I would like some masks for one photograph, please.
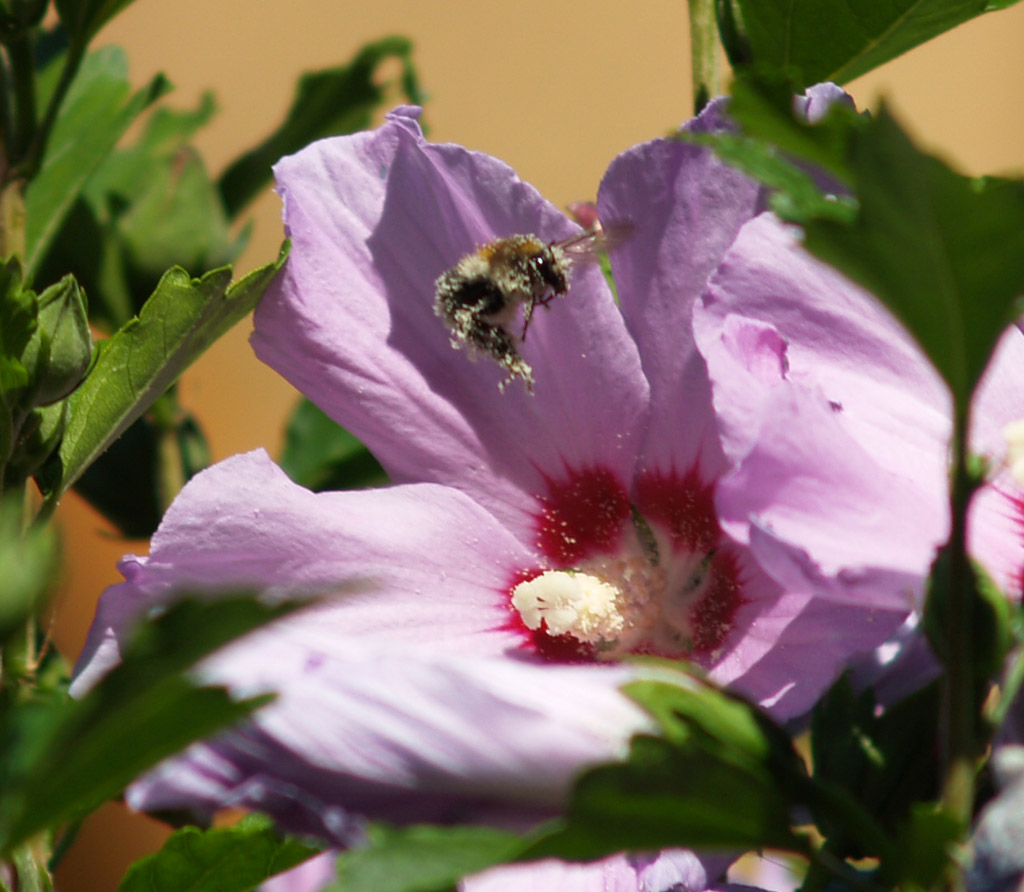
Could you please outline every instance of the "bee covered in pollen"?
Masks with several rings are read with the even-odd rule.
[[[611,230],[595,228],[560,241],[547,242],[532,234],[519,234],[495,239],[479,246],[436,279],[435,311],[449,329],[452,346],[488,355],[507,371],[509,377],[499,385],[502,390],[514,378],[522,378],[529,392],[533,389],[532,369],[519,353],[518,344],[525,340],[534,311],[539,305],[547,308],[554,298],[568,293],[573,266],[591,260],[619,243],[628,231],[624,225]],[[515,331],[520,306],[522,310],[521,333]]]

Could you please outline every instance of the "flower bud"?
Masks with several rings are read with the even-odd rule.
[[[33,382],[32,406],[51,405],[69,394],[81,383],[90,364],[92,353],[92,338],[89,330],[85,297],[74,278],[69,275],[45,290],[38,298],[38,325],[22,356],[22,362],[28,370]]]
[[[47,0],[0,0],[0,42],[7,43],[24,36],[25,32],[41,23],[47,7]]]

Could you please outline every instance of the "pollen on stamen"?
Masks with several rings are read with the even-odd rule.
[[[616,642],[626,624],[621,612],[620,591],[615,587],[587,573],[560,571],[548,571],[533,579],[519,584],[513,591],[512,604],[519,612],[527,629],[538,630],[544,625],[548,633],[554,635],[570,635],[578,641],[599,647]]]

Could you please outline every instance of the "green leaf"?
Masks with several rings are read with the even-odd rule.
[[[674,847],[698,848],[704,850],[745,850],[764,846],[801,851],[801,844],[790,829],[790,803],[782,781],[775,781],[766,768],[756,771],[695,745],[676,745],[660,738],[634,737],[626,763],[595,768],[583,775],[574,791],[563,829],[541,840],[523,854],[524,859],[555,857],[571,860],[591,860],[624,850],[652,850]]]
[[[140,860],[131,866],[118,888],[118,892],[247,892],[270,877],[289,869],[317,854],[319,850],[278,834],[269,818],[256,814],[245,817],[237,826],[203,831],[194,827],[186,827],[175,832],[156,853]]]
[[[234,260],[244,245],[246,233],[237,238],[230,234],[229,222],[217,190],[196,150],[188,143],[193,134],[210,120],[216,108],[211,94],[204,95],[195,109],[183,111],[160,108],[153,111],[139,140],[110,154],[90,178],[83,193],[101,233],[117,245],[106,245],[106,266],[99,268],[105,277],[98,282],[106,302],[106,289],[128,287],[130,293],[127,302],[136,313],[164,270],[175,264],[191,271],[216,268]],[[69,229],[61,233],[67,258],[75,259],[76,232]],[[127,318],[116,319],[120,325]]]
[[[895,839],[892,856],[880,863],[879,876],[884,888],[919,889],[934,889],[939,887],[944,875],[948,878],[959,872],[960,867],[952,859],[961,846],[965,829],[956,817],[932,804],[918,803],[913,809]]]
[[[777,768],[800,775],[804,774],[802,763],[796,754],[787,735],[751,704],[732,696],[696,677],[679,671],[677,666],[666,663],[665,678],[635,681],[624,686],[623,691],[642,706],[655,718],[667,738],[684,743],[694,742],[757,767],[769,760],[778,762]],[[657,666],[660,661],[645,661],[645,665]]]
[[[23,354],[37,328],[38,303],[33,292],[23,288],[20,261],[15,257],[0,263],[0,486],[2,482],[3,467],[15,449],[23,399],[30,384],[31,376],[22,361]]]
[[[125,130],[145,108],[167,91],[168,85],[162,76],[156,76],[145,88],[132,93],[124,53],[116,47],[106,47],[86,56],[58,114],[38,174],[29,182],[25,197],[26,229],[26,278],[32,279],[40,262],[95,167],[110,153]]]
[[[0,263],[0,356],[15,358],[20,358],[37,324],[38,307],[33,293],[23,288],[23,280],[20,262],[16,256]]]
[[[958,411],[965,414],[969,398],[987,363],[998,338],[1018,313],[1018,299],[1024,292],[1024,182],[997,178],[973,179],[957,174],[940,161],[916,149],[883,106],[868,126],[855,131],[850,162],[861,213],[851,227],[826,219],[805,224],[807,248],[877,295],[910,331],[953,391]]]
[[[786,89],[777,80],[748,77],[740,79],[730,112],[750,137],[770,141],[786,153],[824,167],[847,185],[858,203],[856,215],[827,213],[800,192],[787,193],[793,212],[787,218],[805,227],[804,247],[876,295],[909,330],[953,392],[958,417],[965,417],[969,400],[1002,331],[1019,315],[1020,297],[1024,292],[1024,181],[995,178],[973,179],[956,173],[939,160],[915,148],[884,106],[874,118],[857,118],[836,103],[820,124],[810,126],[787,111]],[[776,210],[785,213],[785,207],[776,202]]]
[[[907,821],[914,803],[934,798],[938,794],[937,783],[941,774],[934,742],[938,739],[940,698],[939,684],[931,684],[878,714],[873,693],[870,689],[857,696],[844,675],[814,709],[811,728],[812,761],[815,779],[836,785],[851,796],[892,834]],[[828,815],[819,815],[819,828],[830,840],[830,851],[839,856],[860,857],[863,853],[851,840],[843,837],[842,828]]]
[[[47,527],[33,527],[22,534],[23,507],[19,498],[8,498],[0,502],[0,580],[4,580],[0,588],[0,649],[15,630],[23,627],[26,620],[35,613],[42,604],[55,578],[58,560],[58,549],[54,529]]]
[[[234,639],[303,606],[294,603],[270,608],[250,597],[223,597],[214,601],[181,600],[139,626],[122,655],[122,662],[80,700],[70,702],[53,697],[8,710],[0,718],[0,852],[41,830],[88,811],[119,792],[139,774],[193,742],[243,718],[271,698],[259,697],[235,702],[224,688],[198,686],[181,674],[205,656]]]
[[[339,882],[328,887],[328,892],[438,892],[454,888],[460,878],[511,859],[524,847],[520,838],[508,832],[484,827],[457,826],[453,827],[418,826],[395,828],[377,824],[368,828],[369,847],[343,852],[337,863]]]
[[[203,94],[195,108],[183,110],[161,106],[153,109],[147,117],[144,129],[133,143],[118,148],[104,159],[90,178],[83,195],[98,212],[104,210],[112,198],[130,207],[150,190],[150,180],[160,167],[172,167],[179,162],[182,152],[190,147],[190,140],[203,127],[209,123],[217,109],[213,95],[208,92]]]
[[[214,341],[254,308],[262,293],[283,264],[287,251],[284,247],[277,261],[260,268],[231,285],[231,268],[215,270],[198,279],[191,279],[183,269],[173,269],[167,272],[137,318],[130,321],[108,341],[102,344],[98,359],[83,384],[70,398],[71,414],[59,454],[61,462],[60,479],[43,481],[49,498],[55,498],[77,480],[81,473],[178,378],[182,371]]]
[[[969,562],[967,566],[968,577],[964,582],[969,603],[969,625],[971,665],[959,670],[970,676],[976,704],[982,704],[1005,667],[1007,655],[1013,643],[1011,607],[1006,597],[982,566]],[[942,662],[948,665],[951,658],[950,631],[952,624],[954,590],[952,584],[950,547],[945,545],[938,553],[930,572],[922,622],[922,631],[926,634],[933,651]],[[988,723],[975,716],[971,721],[980,752],[986,747],[991,729]]]
[[[55,4],[62,23],[69,33],[81,42],[88,42],[104,24],[132,3],[135,0],[55,0]]]
[[[293,481],[314,491],[349,489],[383,485],[388,482],[388,477],[377,461],[359,440],[343,429],[310,401],[301,399],[287,425],[285,445],[280,464]]]
[[[217,191],[198,153],[190,147],[182,147],[172,157],[156,159],[145,182],[145,187],[117,217],[117,226],[130,276],[148,281],[173,264],[192,270],[211,269],[234,260],[244,246],[247,233],[236,239],[229,233],[229,223]]]
[[[62,401],[48,406],[33,409],[25,418],[19,431],[16,447],[13,451],[8,466],[8,482],[24,482],[34,476],[46,462],[50,460],[59,446],[67,419],[67,404]]]
[[[810,218],[833,219],[845,223],[853,222],[857,211],[856,204],[846,196],[835,197],[824,194],[809,173],[780,154],[776,147],[757,139],[750,139],[728,133],[693,133],[683,131],[677,137],[686,141],[710,146],[722,160],[775,190],[771,197],[772,207],[780,217],[796,223],[806,222]]]
[[[115,331],[139,311],[167,267],[177,264],[193,271],[215,268],[233,260],[242,240],[231,237],[219,198],[187,141],[209,120],[216,108],[211,94],[205,94],[194,109],[182,111],[159,107],[151,111],[142,134],[132,145],[118,148],[106,156],[93,171],[38,267],[37,281],[55,281],[70,270],[90,297],[90,320],[103,331]],[[169,188],[181,178],[207,203],[201,209],[188,206]],[[152,232],[136,232],[131,226],[145,221],[145,215],[135,209],[142,203],[154,210],[163,198]],[[168,232],[186,230],[188,249],[168,255],[165,237]],[[136,252],[128,245],[144,243],[152,236],[153,247]],[[180,159],[187,159],[189,170],[187,177],[181,170]]]
[[[630,683],[623,690],[653,714],[665,737],[635,736],[626,762],[597,767],[583,774],[573,792],[564,826],[530,847],[522,858],[560,857],[572,860],[589,860],[624,850],[652,850],[676,846],[709,850],[743,850],[768,846],[802,852],[805,846],[791,829],[792,813],[807,782],[806,772],[787,735],[752,706],[690,676],[671,670],[662,671],[663,679]]]
[[[1024,650],[1021,646],[1024,642],[1024,609],[1018,604],[1012,609],[1009,624],[1014,646],[1012,657],[1008,659],[1002,678],[999,683],[1000,696],[992,712],[991,721],[994,730],[998,730],[1013,712],[1019,697],[1024,696],[1021,692],[1024,687]]]
[[[294,100],[284,122],[264,141],[228,166],[219,181],[220,192],[229,216],[233,218],[271,180],[271,167],[282,156],[293,153],[314,140],[333,135],[352,133],[370,126],[372,113],[385,101],[388,85],[378,85],[374,79],[379,66],[392,58],[402,62],[401,89],[410,102],[419,103],[421,99],[414,69],[411,62],[412,46],[406,38],[386,37],[363,47],[348,65],[304,74],[299,82]]]
[[[849,160],[850,145],[856,128],[866,125],[866,120],[846,103],[834,102],[822,120],[811,124],[793,113],[793,97],[800,89],[792,78],[782,73],[770,71],[756,74],[742,73],[734,81],[729,108],[730,117],[742,125],[744,134],[767,143],[769,148],[822,169],[849,186],[852,179]]]
[[[824,81],[844,83],[877,67],[922,43],[992,8],[986,0],[893,0],[883,3],[876,0],[738,0],[753,62],[780,68],[796,68],[804,86]]]

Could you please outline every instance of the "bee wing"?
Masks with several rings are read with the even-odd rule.
[[[631,221],[622,221],[605,226],[598,224],[593,228],[556,243],[574,263],[606,253],[618,247],[633,234],[634,226]]]

